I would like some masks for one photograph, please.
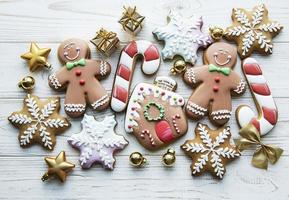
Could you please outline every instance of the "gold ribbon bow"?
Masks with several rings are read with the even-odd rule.
[[[122,25],[124,30],[129,27],[131,28],[131,31],[133,31],[139,26],[141,26],[141,22],[146,18],[140,15],[136,12],[136,7],[132,8],[131,7],[125,8],[124,6],[125,12],[124,12],[122,17],[119,21]],[[131,27],[127,24],[131,23],[132,26]]]
[[[108,32],[108,31],[102,28],[96,33],[96,37],[93,39],[101,39],[100,43],[98,45],[99,47],[103,47],[103,49],[106,49],[107,48],[109,44],[111,39],[115,38],[117,34],[111,31]]]
[[[246,149],[248,149],[249,146],[254,145],[258,145],[257,149],[256,150],[253,155],[252,161],[252,165],[258,168],[265,169],[269,168],[268,167],[268,162],[272,163],[270,164],[275,164],[279,159],[283,152],[283,149],[280,148],[276,146],[272,145],[263,144],[261,141],[261,138],[258,130],[250,123],[245,127],[240,130],[240,134],[242,137],[241,139],[237,140],[236,144],[240,151],[242,151]]]

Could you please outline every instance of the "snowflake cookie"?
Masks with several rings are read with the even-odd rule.
[[[82,168],[89,168],[95,163],[101,163],[105,168],[112,169],[114,168],[115,159],[114,159],[113,155],[115,151],[123,149],[129,142],[122,136],[115,133],[114,128],[117,123],[114,115],[110,116],[106,116],[102,121],[96,121],[94,117],[88,115],[84,115],[82,122],[82,131],[79,133],[73,135],[68,139],[68,143],[75,148],[80,149],[80,158],[79,160]]]
[[[251,55],[254,50],[266,55],[267,54],[271,54],[273,47],[272,38],[277,35],[281,31],[283,27],[279,23],[275,21],[271,21],[268,17],[268,11],[264,4],[259,5],[254,7],[252,11],[248,11],[244,9],[240,8],[234,8],[232,12],[232,16],[233,24],[225,30],[225,38],[232,41],[236,41],[238,48],[238,52],[241,58],[245,58]]]
[[[197,59],[197,50],[201,47],[205,47],[212,43],[212,39],[208,34],[204,34],[201,30],[203,23],[202,17],[193,16],[189,18],[185,18],[179,13],[175,11],[171,10],[168,16],[168,22],[167,26],[161,28],[157,28],[152,32],[157,38],[159,40],[165,40],[165,46],[162,51],[162,55],[164,59],[173,59],[174,55],[179,55],[183,57],[186,62],[190,62],[194,65]]]
[[[193,164],[191,165],[192,175],[196,176],[206,171],[210,171],[215,177],[222,179],[226,171],[225,166],[228,161],[235,158],[241,156],[235,145],[231,144],[230,137],[231,139],[230,127],[228,126],[214,130],[210,129],[206,124],[198,123],[195,129],[195,133],[196,137],[192,140],[187,140],[181,147],[190,158],[191,156]]]
[[[70,126],[70,124],[67,119],[59,115],[60,105],[60,98],[49,97],[46,101],[41,101],[38,96],[28,94],[24,100],[24,105],[22,110],[18,112],[13,112],[8,118],[9,121],[20,130],[19,137],[20,146],[26,147],[34,143],[40,143],[44,147],[51,150],[55,147],[56,141],[55,135],[64,131]]]

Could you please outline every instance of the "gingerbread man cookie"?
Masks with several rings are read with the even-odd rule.
[[[208,114],[210,121],[216,125],[220,126],[226,123],[230,119],[232,106],[231,103],[231,95],[240,95],[244,93],[246,88],[245,85],[245,81],[235,72],[232,69],[236,63],[237,59],[237,51],[235,47],[229,44],[221,42],[218,42],[211,45],[204,53],[204,66],[188,69],[184,75],[184,81],[189,85],[196,88],[190,97],[185,108],[187,115],[194,120],[198,120]]]
[[[178,138],[184,135],[187,131],[187,120],[183,111],[182,108],[185,103],[183,97],[176,93],[174,91],[177,85],[175,81],[167,77],[157,77],[154,84],[141,83],[136,86],[131,96],[128,106],[125,121],[125,130],[129,133],[133,133],[140,143],[146,148],[150,150],[156,150],[174,141]]]
[[[56,90],[67,89],[66,93],[65,104],[64,108],[67,114],[72,117],[78,117],[83,115],[85,111],[86,107],[86,98],[94,110],[102,110],[108,107],[109,103],[109,97],[103,86],[97,81],[103,78],[110,74],[111,68],[110,64],[104,61],[100,60],[90,60],[90,50],[88,45],[85,41],[78,39],[69,39],[63,42],[62,42],[58,50],[58,56],[60,61],[65,64],[58,72],[49,76],[49,86]]]

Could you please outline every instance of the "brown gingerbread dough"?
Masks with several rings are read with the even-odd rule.
[[[242,95],[245,91],[245,82],[237,73],[232,70],[236,63],[237,59],[237,49],[228,43],[218,42],[213,44],[205,51],[203,59],[205,65],[200,67],[192,68],[188,69],[184,75],[184,81],[189,85],[196,88],[190,97],[185,108],[187,115],[194,120],[198,120],[207,115],[208,115],[211,122],[216,125],[221,126],[226,123],[230,119],[232,107],[231,102],[231,95]]]
[[[58,72],[53,74],[49,76],[49,86],[55,90],[59,90],[66,89],[66,93],[65,104],[64,108],[67,114],[72,117],[78,117],[83,115],[85,111],[86,107],[86,101],[90,103],[90,104],[94,110],[102,110],[108,107],[109,103],[109,97],[107,93],[103,87],[98,81],[110,74],[111,68],[110,63],[100,60],[90,60],[90,50],[88,45],[85,41],[78,39],[69,39],[63,42],[62,42],[58,49],[58,56],[61,63],[65,64]]]

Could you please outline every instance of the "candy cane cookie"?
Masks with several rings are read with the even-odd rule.
[[[250,107],[246,105],[242,105],[237,108],[236,115],[237,120],[240,127],[242,128],[250,123],[257,128],[261,135],[265,135],[272,130],[277,122],[278,116],[278,111],[275,103],[266,80],[264,77],[260,66],[256,60],[252,58],[248,58],[243,61],[242,68],[247,81],[255,103],[258,113],[257,117],[254,112]]]
[[[115,112],[119,112],[123,111],[126,107],[128,102],[129,92],[132,79],[132,75],[134,71],[136,60],[139,56],[143,56],[142,72],[147,75],[151,75],[155,73],[158,69],[160,64],[160,55],[158,50],[155,45],[148,41],[142,40],[132,41],[122,50],[119,61],[113,86],[112,90],[111,107]]]

